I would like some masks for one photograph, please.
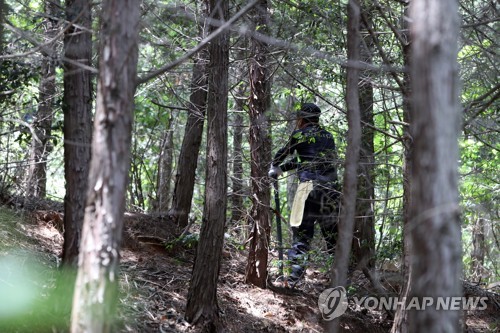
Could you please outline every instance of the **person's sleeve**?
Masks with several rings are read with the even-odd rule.
[[[296,139],[294,137],[293,132],[292,135],[285,146],[278,150],[274,157],[272,164],[274,166],[280,166],[286,158],[288,156],[294,153],[294,147],[296,143]],[[284,172],[283,166],[281,166],[281,167]]]
[[[284,161],[286,157],[290,154],[289,143],[287,143],[287,145],[278,150],[274,157],[272,164],[274,166],[278,166]]]
[[[296,157],[284,163],[285,164],[280,165],[280,167],[284,173],[285,172],[291,170],[297,169],[299,164],[298,161],[298,159]]]

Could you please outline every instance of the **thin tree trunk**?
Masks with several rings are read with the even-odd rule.
[[[145,201],[142,183],[141,173],[142,165],[142,161],[137,159],[132,159],[129,173],[131,178],[129,188],[129,193],[128,197],[130,198],[129,206],[132,210],[137,211],[143,211],[145,208]],[[138,141],[134,140],[132,152],[134,156],[138,149]]]
[[[373,276],[375,265],[375,236],[374,213],[375,186],[374,172],[375,162],[374,153],[373,88],[370,77],[373,74],[365,70],[361,74],[359,89],[359,102],[362,126],[361,143],[359,162],[358,193],[353,244],[353,255],[358,269],[367,270],[371,271],[370,276]],[[364,39],[360,44],[360,53],[361,61],[371,64],[372,58],[373,42],[370,34],[366,34]],[[365,19],[360,22],[360,29],[367,30],[367,25],[371,24],[371,11],[373,8],[365,0],[362,17]]]
[[[250,100],[249,104],[250,120],[250,131],[249,136],[250,140],[251,162],[252,202],[251,220],[253,224],[251,228],[248,260],[246,270],[246,281],[261,288],[266,288],[267,276],[268,251],[270,235],[270,214],[269,205],[271,200],[268,178],[266,172],[271,162],[269,124],[266,113],[269,107],[270,97],[270,84],[267,64],[268,50],[266,44],[253,38],[251,42],[252,54],[250,58]],[[256,32],[265,33],[269,24],[268,5],[267,0],[260,0],[254,10],[254,21]]]
[[[243,166],[243,148],[242,150],[244,127],[244,119],[243,114],[246,113],[245,108],[248,102],[248,65],[247,61],[249,49],[249,38],[242,38],[238,46],[240,49],[237,54],[238,61],[237,64],[238,79],[239,81],[235,96],[236,112],[233,117],[233,167],[232,184],[231,207],[231,221],[234,226],[241,225],[236,229],[242,240],[247,239],[249,234],[248,225],[249,220],[246,215],[246,211],[243,206],[245,197],[248,196],[246,187],[243,180],[244,171]],[[239,232],[240,228],[242,232]]]
[[[179,156],[177,166],[177,172],[175,178],[175,185],[172,198],[172,206],[169,212],[169,216],[173,219],[179,228],[185,228],[188,224],[188,216],[191,209],[198,159],[202,139],[206,108],[207,108],[208,84],[207,66],[208,60],[208,51],[205,49],[200,51],[194,61],[191,85],[191,91],[188,115],[182,145]],[[200,35],[203,39],[207,32],[207,27],[204,22],[200,29]],[[207,14],[205,9],[203,15],[205,18]]]
[[[64,203],[64,241],[62,259],[64,266],[76,266],[78,258],[81,233],[85,210],[85,204],[90,158],[90,149],[92,130],[92,90],[91,73],[72,63],[65,63],[63,108],[64,116],[64,150],[66,193]],[[86,66],[91,66],[92,44],[90,29],[91,25],[91,9],[89,0],[66,0],[66,17],[68,22],[74,21],[76,17],[80,18],[75,22],[78,26],[73,26],[67,30],[64,41],[65,45],[65,58],[81,63]],[[81,30],[77,27],[84,27],[90,30]]]
[[[4,45],[4,29],[3,24],[5,20],[5,17],[7,13],[7,7],[5,1],[6,0],[0,0],[0,50],[2,53],[3,55]]]
[[[229,35],[227,30],[218,36],[209,46],[210,61],[209,66],[209,86],[207,116],[208,130],[207,128],[206,177],[204,213],[192,276],[189,287],[185,317],[190,323],[202,323],[210,331],[219,331],[219,310],[217,300],[217,285],[221,261],[224,238],[224,229],[226,218],[227,194],[227,118],[229,47]],[[225,22],[228,18],[229,0],[209,0],[211,17]],[[211,30],[215,30],[212,25]]]
[[[357,185],[358,178],[357,174],[360,148],[361,142],[361,120],[359,102],[359,93],[358,89],[359,79],[359,70],[354,67],[347,67],[346,103],[347,107],[348,137],[344,176],[342,205],[339,223],[339,232],[338,241],[336,246],[335,259],[332,271],[332,286],[346,286],[348,268],[355,221],[356,207]],[[350,0],[348,4],[347,49],[348,60],[352,63],[358,62],[360,58],[359,49],[360,37],[359,33],[360,13],[360,6],[358,0]],[[340,322],[338,317],[328,322],[328,332],[340,332]]]
[[[172,179],[173,159],[173,125],[172,127],[173,118],[172,115],[169,119],[167,130],[162,142],[159,160],[157,188],[156,211],[161,213],[166,211],[169,206],[171,195],[170,191]]]
[[[402,270],[404,282],[400,292],[400,299],[408,299],[411,286],[411,270],[410,259],[412,251],[411,249],[410,224],[411,218],[410,211],[411,199],[412,149],[413,144],[408,133],[409,128],[405,125],[404,132],[405,139],[404,144],[403,188],[403,236],[403,255]],[[391,332],[394,333],[404,333],[408,332],[408,314],[404,306],[398,306],[395,316]],[[403,92],[403,118],[405,123],[410,123],[409,113],[410,109],[408,91]],[[405,81],[409,84],[409,78],[407,74]]]
[[[30,162],[26,192],[27,196],[42,198],[46,197],[47,173],[47,160],[49,155],[52,150],[51,134],[54,109],[56,94],[56,64],[54,60],[56,53],[55,45],[54,43],[46,49],[50,50],[51,54],[43,57],[41,67],[41,77],[39,87],[39,103],[34,125],[36,137],[32,137],[32,142]],[[51,17],[57,16],[57,11],[59,8],[59,1],[55,0],[49,2],[45,2],[45,10],[46,18],[44,19],[45,35],[47,40],[51,40],[56,35],[58,22]]]
[[[140,0],[105,0],[102,4],[101,38],[98,86],[88,190],[79,262],[79,268],[76,282],[71,323],[71,333],[88,332],[97,333],[113,331],[118,293],[118,275],[119,255],[123,224],[123,217],[130,160],[134,97],[138,55],[138,37],[140,13]]]
[[[296,173],[292,173],[288,172],[286,179],[286,190],[288,212],[292,211],[293,202],[298,186],[298,178]],[[287,132],[293,132],[296,128],[297,124],[297,120],[292,116],[290,120],[289,118],[286,125],[287,129]],[[294,106],[297,102],[296,98],[290,94],[287,99],[287,106],[286,110],[293,110]],[[290,243],[292,243],[292,234],[290,231]],[[291,86],[288,88],[293,89],[293,87]]]
[[[476,221],[473,228],[473,238],[472,242],[473,248],[471,256],[472,258],[472,262],[471,273],[475,281],[480,282],[482,277],[485,272],[484,265],[483,267],[486,253],[485,234],[485,218],[479,217]]]
[[[243,117],[242,113],[244,110],[243,96],[245,95],[245,88],[240,88],[237,93],[236,100],[236,114],[234,115],[233,128],[233,169],[232,184],[231,207],[231,220],[233,224],[239,223],[243,216],[243,191],[244,187],[243,180],[243,153],[242,149],[243,135]]]
[[[437,297],[461,297],[461,237],[458,190],[458,142],[460,111],[458,100],[458,87],[457,44],[459,28],[458,7],[456,0],[431,1],[427,0],[415,0],[410,2],[410,31],[412,39],[410,66],[412,89],[412,121],[410,129],[414,144],[412,164],[412,185],[410,213],[411,218],[410,226],[412,242],[411,283],[410,297],[434,297],[434,304],[423,311],[416,311],[413,307],[409,314],[410,332],[460,332],[460,311],[456,310],[445,311],[436,309]]]
[[[402,234],[403,242],[403,255],[402,270],[404,283],[400,291],[400,299],[408,299],[411,286],[411,272],[410,257],[412,252],[411,247],[411,236],[410,223],[411,217],[410,213],[411,199],[411,185],[413,144],[408,126],[404,126],[403,131],[403,136],[405,140],[403,141],[404,149],[403,182],[403,230]],[[403,99],[403,121],[407,124],[411,124],[411,109],[410,90],[411,78],[408,71],[404,74],[402,91]],[[404,306],[398,305],[391,330],[392,333],[407,333],[409,329],[408,314]],[[410,68],[410,42],[402,45],[403,60],[405,68]],[[403,26],[408,27],[408,22],[406,19]],[[406,34],[407,39],[409,42],[410,35]],[[408,8],[405,8],[405,15],[408,11]]]

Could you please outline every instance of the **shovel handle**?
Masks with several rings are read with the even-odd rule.
[[[281,211],[278,181],[276,177],[273,182],[274,192],[275,207],[276,223],[277,236],[278,246],[279,271],[280,276],[284,276],[283,267],[283,248],[281,218]]]

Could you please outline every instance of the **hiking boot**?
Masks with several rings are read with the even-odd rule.
[[[302,266],[298,265],[292,265],[292,271],[288,277],[287,280],[288,283],[292,288],[296,286],[302,279],[304,275],[305,271],[305,270]]]

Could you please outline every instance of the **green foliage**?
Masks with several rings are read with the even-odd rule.
[[[198,244],[199,240],[199,234],[197,233],[187,233],[165,244],[166,249],[168,250],[172,250],[177,247],[181,247],[185,249],[195,249]]]
[[[318,267],[319,271],[327,275],[333,265],[334,260],[335,260],[334,256],[330,255],[326,250],[321,247],[314,247],[308,254],[308,260],[313,263]],[[320,230],[317,230],[317,234],[320,234]]]
[[[47,267],[32,259],[19,256],[5,256],[0,258],[0,293],[2,297],[2,305],[0,305],[0,331],[5,332],[53,332],[54,328],[67,329],[70,315],[71,303],[72,286],[74,280],[57,278],[58,271],[47,271]],[[52,284],[58,279],[57,288]],[[72,273],[72,277],[77,276]]]
[[[270,36],[280,44],[270,44],[269,68],[272,74],[271,109],[268,113],[272,120],[272,152],[284,145],[294,125],[294,114],[301,102],[316,102],[322,109],[321,124],[334,134],[339,156],[339,175],[342,179],[342,163],[346,150],[347,124],[345,112],[345,68],[340,65],[345,59],[346,1],[291,1],[272,2]],[[497,15],[494,6],[487,2],[461,1],[461,10],[464,22],[458,57],[462,82],[461,102],[464,108],[464,134],[460,141],[460,194],[463,222],[464,264],[468,268],[472,249],[473,223],[480,217],[486,219],[489,232],[485,241],[488,251],[484,266],[494,274],[489,279],[499,275],[498,248],[495,243],[496,223],[499,219],[499,191],[498,168],[500,162],[498,136],[498,69],[495,59],[499,39],[494,33],[494,19]],[[403,166],[404,161],[402,99],[401,90],[396,81],[403,78],[403,72],[388,73],[382,69],[382,65],[403,66],[402,46],[394,32],[404,33],[404,2],[384,1],[370,8],[369,16],[378,44],[372,47],[371,64],[380,69],[367,72],[363,84],[370,82],[374,88],[373,108],[374,112],[375,184],[375,201],[373,205],[376,227],[378,258],[396,258],[402,254]],[[157,197],[159,159],[165,135],[168,131],[174,131],[173,154],[173,174],[177,167],[176,163],[183,137],[189,102],[192,62],[188,61],[139,87],[136,93],[129,208],[146,211],[151,210]],[[200,5],[196,2],[187,1],[145,1],[140,43],[139,76],[177,59],[199,42]],[[40,54],[28,52],[34,48],[27,40],[6,29],[4,54],[30,53],[25,57],[0,61],[0,100],[1,116],[30,124],[37,107]],[[1,121],[0,158],[3,182],[10,180],[21,183],[24,170],[12,162],[23,161],[32,139],[30,129],[18,123]],[[238,68],[247,68],[249,49],[244,37],[233,33],[232,38],[230,97],[230,119],[234,115],[236,90],[242,89],[243,110],[247,111],[248,73]],[[42,1],[6,1],[11,9],[6,18],[16,27],[28,32],[39,41],[44,41]],[[196,181],[192,212],[200,221],[203,208],[205,153],[202,145]],[[243,162],[243,180],[247,194],[250,181],[250,154],[248,142],[248,117],[244,117]],[[52,156],[59,169],[52,167],[49,177],[61,179],[62,153]],[[286,198],[286,188],[284,180],[280,190],[282,201],[281,213],[286,218],[289,213]],[[62,115],[58,112],[54,126],[54,141],[61,138]],[[283,221],[284,241],[288,243],[290,230]],[[248,211],[251,201],[247,196],[241,209]],[[62,68],[58,68],[57,79],[60,87],[63,77]],[[244,2],[238,1],[231,14]],[[98,32],[97,14],[93,27]],[[227,143],[232,156],[232,139]],[[247,24],[246,18],[236,24]],[[478,25],[478,17],[486,23]]]
[[[22,87],[28,84],[30,80],[34,78],[36,68],[32,64],[15,60],[0,60],[0,93],[0,104],[9,104],[11,105],[17,102],[13,99],[17,96],[16,91]]]
[[[0,332],[53,332],[54,327],[67,329],[71,306],[72,286],[74,278],[74,272],[63,272],[58,270],[54,261],[44,254],[37,252],[35,247],[31,247],[31,241],[21,230],[21,226],[27,223],[24,216],[18,215],[7,209],[0,206],[0,295],[2,295],[2,301],[0,305]]]
[[[471,273],[472,263],[471,254],[474,249],[473,244],[474,233],[483,232],[475,229],[475,223],[477,219],[484,219],[485,226],[484,245],[486,252],[485,262],[483,266],[486,273],[483,276],[483,281],[487,283],[497,281],[500,276],[500,264],[498,260],[500,253],[496,239],[500,232],[498,224],[500,208],[499,204],[500,200],[498,174],[498,167],[500,160],[498,150],[471,138],[461,140],[460,145],[461,150],[460,169],[461,178],[460,189],[463,221],[464,265],[467,274]]]

